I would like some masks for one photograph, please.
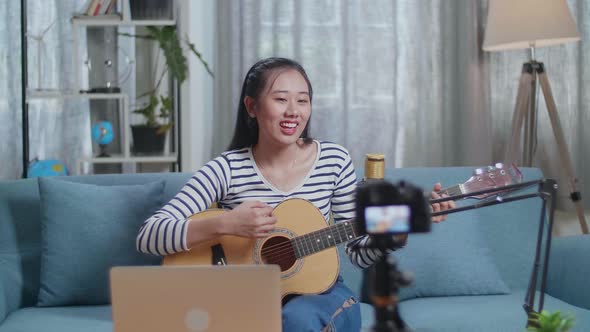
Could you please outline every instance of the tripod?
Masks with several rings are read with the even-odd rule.
[[[537,77],[546,103],[548,113],[560,156],[560,160],[568,178],[570,193],[570,198],[575,205],[581,229],[584,234],[588,234],[589,230],[585,219],[583,206],[580,193],[577,188],[577,180],[574,174],[572,163],[568,150],[558,115],[556,106],[548,79],[546,75],[543,63],[532,60],[523,64],[522,74],[520,78],[515,108],[512,120],[512,130],[508,149],[506,155],[506,160],[508,164],[512,163],[516,158],[515,153],[521,139],[520,137],[523,125],[525,133],[523,155],[523,163],[529,167],[532,163],[534,141],[536,134],[536,119],[535,107],[531,107],[535,102]],[[526,124],[524,122],[526,118]]]
[[[383,255],[375,265],[373,272],[374,289],[371,297],[375,308],[375,323],[371,331],[374,332],[408,332],[410,331],[401,317],[398,310],[398,292],[400,287],[408,286],[411,282],[411,278],[398,270],[393,256]]]

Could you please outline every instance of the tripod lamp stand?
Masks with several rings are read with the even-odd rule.
[[[510,164],[517,159],[517,151],[522,140],[522,166],[532,166],[533,157],[536,147],[538,104],[537,99],[537,92],[539,83],[545,101],[555,140],[558,148],[560,161],[567,176],[570,192],[570,198],[575,205],[582,232],[588,234],[589,230],[585,219],[581,195],[577,188],[577,182],[568,148],[564,136],[557,109],[543,63],[535,60],[535,48],[561,44],[580,40],[580,36],[575,23],[565,0],[490,0],[483,49],[488,52],[521,49],[530,49],[530,59],[523,66],[518,88],[517,98],[512,120],[512,128],[505,163]],[[521,134],[524,130],[524,139],[521,140]]]

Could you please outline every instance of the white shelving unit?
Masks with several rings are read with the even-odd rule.
[[[168,132],[167,142],[173,138],[175,145],[170,149],[169,144],[165,144],[165,149],[162,155],[134,155],[131,150],[130,98],[135,98],[135,91],[130,94],[124,92],[120,93],[84,93],[73,91],[32,91],[26,95],[31,99],[48,98],[60,98],[64,99],[75,98],[98,99],[119,99],[119,111],[121,133],[122,153],[113,154],[109,157],[93,157],[80,159],[76,166],[76,174],[83,174],[84,164],[112,164],[169,163],[174,165],[177,170],[180,166],[178,153],[179,149],[178,143],[179,136],[177,127]],[[133,20],[123,18],[130,15],[110,15],[103,17],[72,17],[73,44],[75,67],[75,84],[81,91],[87,89],[87,78],[81,71],[83,62],[80,55],[81,45],[81,34],[89,27],[124,27],[129,28],[147,26],[176,26],[176,5],[173,1],[174,11],[174,18],[158,20]],[[177,121],[179,113],[179,102],[176,98],[177,83],[174,83],[172,93],[174,100],[174,121]],[[131,89],[135,90],[135,83]],[[124,12],[129,8],[123,8]]]
[[[82,93],[73,91],[65,90],[28,90],[27,93],[27,100],[29,101],[37,99],[74,99],[78,98],[83,99],[124,99],[128,97],[126,94],[120,93]]]
[[[119,120],[122,125],[119,134],[122,138],[123,150],[123,154],[112,154],[111,157],[92,157],[79,159],[75,169],[77,174],[81,174],[85,163],[96,164],[131,163],[172,163],[177,162],[177,153],[166,152],[162,155],[158,156],[136,156],[132,155],[130,146],[130,138],[131,132],[129,124],[129,99],[127,94],[123,93],[82,93],[73,91],[57,90],[31,90],[27,92],[27,101],[42,99],[60,99],[64,100],[73,99],[102,100],[119,100]]]
[[[72,23],[76,26],[175,26],[177,23],[173,20],[126,20],[119,18],[78,18],[76,17],[72,19]]]
[[[45,90],[27,89],[24,84],[25,95],[24,93],[25,111],[28,103],[50,99],[64,101],[77,99],[88,100],[114,100],[118,102],[117,107],[107,107],[111,119],[118,118],[118,137],[120,147],[117,152],[107,157],[85,157],[78,160],[74,166],[77,174],[81,174],[85,164],[122,164],[121,170],[137,169],[138,164],[150,163],[155,164],[170,164],[173,170],[180,170],[179,146],[179,129],[176,125],[180,122],[179,97],[178,86],[177,82],[172,82],[169,94],[174,99],[173,129],[167,132],[166,142],[164,150],[160,155],[137,155],[132,152],[131,145],[132,132],[130,119],[132,116],[130,100],[135,100],[137,94],[136,89],[135,77],[136,69],[134,64],[131,73],[130,88],[122,89],[120,93],[97,93],[83,92],[88,90],[88,75],[82,76],[83,63],[80,56],[81,47],[88,47],[81,44],[81,35],[87,28],[106,27],[119,27],[125,30],[135,32],[135,27],[156,26],[160,27],[167,26],[177,27],[177,16],[178,4],[176,0],[167,0],[172,11],[168,13],[172,18],[131,20],[131,14],[129,0],[119,0],[117,11],[123,14],[107,15],[94,17],[82,16],[76,16],[71,19],[74,63],[73,73],[75,76],[73,80],[73,87],[67,87],[71,90]],[[23,166],[26,170],[27,164],[28,144],[23,144]],[[136,164],[131,167],[125,167],[127,164]],[[23,124],[23,128],[28,128],[28,124]],[[88,129],[89,136],[91,128]],[[133,52],[135,57],[135,48]]]

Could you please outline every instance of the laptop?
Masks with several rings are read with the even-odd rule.
[[[280,270],[277,265],[233,265],[231,266],[159,266],[113,267],[110,272],[111,292],[114,332],[152,332],[172,331],[200,332],[237,331],[274,332],[281,331],[281,315]]]

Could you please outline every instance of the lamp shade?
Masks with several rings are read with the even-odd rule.
[[[487,26],[485,32],[483,47],[484,51],[496,51],[537,47],[541,47],[577,41],[581,38],[569,9],[566,0],[490,0],[488,9]]]

